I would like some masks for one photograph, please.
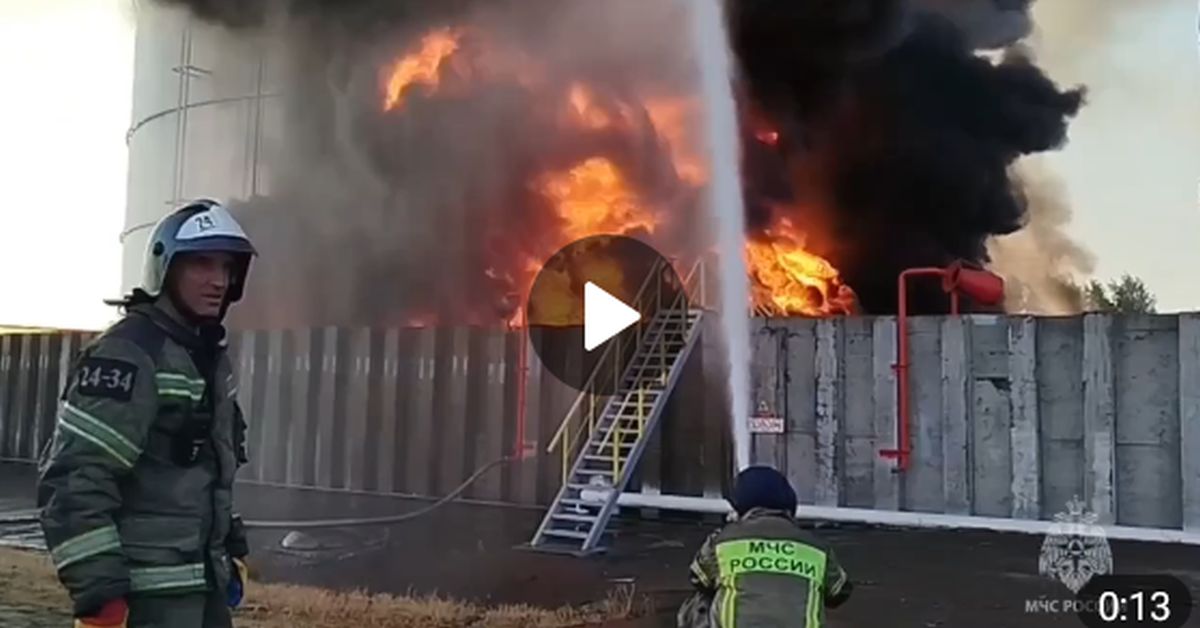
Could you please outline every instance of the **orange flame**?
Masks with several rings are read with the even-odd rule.
[[[764,130],[762,131],[758,131],[755,135],[759,141],[770,146],[777,146],[779,138],[779,132],[772,130]]]
[[[605,157],[592,157],[579,163],[568,171],[549,173],[541,179],[539,189],[544,197],[550,201],[562,223],[556,246],[561,247],[579,239],[602,234],[626,234],[640,230],[652,233],[657,225],[656,217],[643,206],[614,163]],[[540,310],[531,314],[529,323],[536,325],[582,325],[581,282],[578,277],[589,277],[608,286],[622,286],[623,273],[619,260],[606,258],[602,255],[588,255],[576,260],[562,260],[570,267],[548,272],[537,288],[541,292],[530,300],[538,303]],[[529,291],[543,260],[530,260],[525,271],[523,293]],[[581,99],[586,97],[586,91],[579,90],[572,93],[572,106],[582,112],[592,111]],[[615,294],[619,298],[632,298],[632,295]],[[590,117],[593,122],[600,121],[599,117]]]
[[[671,99],[658,98],[646,102],[647,112],[657,132],[668,144],[677,173],[684,182],[694,186],[702,186],[709,177],[706,161],[700,155],[700,150],[695,141],[697,135],[691,126],[700,114],[698,102],[681,98]]]
[[[568,93],[568,98],[571,106],[578,119],[588,128],[598,130],[611,126],[612,122],[608,112],[594,104],[594,97],[585,85],[577,83],[572,85]]]
[[[574,240],[597,234],[627,233],[641,228],[652,233],[657,223],[655,216],[644,208],[612,161],[602,157],[594,157],[584,161],[565,173],[555,173],[547,177],[540,188],[545,197],[551,200],[564,224],[562,236],[564,245]]]
[[[757,312],[770,316],[789,315],[824,316],[853,314],[855,302],[853,291],[841,281],[839,272],[826,260],[805,250],[806,235],[795,228],[790,220],[782,219],[766,233],[768,240],[752,240],[747,243],[746,258],[752,281],[751,289],[753,306]]]
[[[432,31],[422,38],[419,50],[403,57],[394,65],[387,83],[384,109],[389,111],[402,105],[402,100],[405,90],[413,84],[422,84],[435,89],[439,83],[439,72],[444,62],[458,50],[461,33],[448,28]]]
[[[384,110],[402,109],[406,96],[416,84],[436,91],[447,76],[447,64],[454,63],[454,78],[472,85],[507,81],[548,97],[563,132],[643,133],[649,125],[667,151],[682,185],[696,190],[707,184],[711,171],[696,124],[700,118],[702,103],[691,95],[654,94],[635,105],[581,81],[557,82],[549,63],[497,42],[477,38],[487,34],[473,33],[470,50],[464,50],[463,29],[443,28],[428,32],[415,47],[390,65],[381,76]],[[492,260],[486,275],[512,287],[512,302],[523,304],[543,263],[558,249],[577,239],[603,234],[655,233],[663,219],[630,182],[636,173],[623,172],[612,158],[598,152],[566,169],[543,173],[530,183],[550,204],[558,218],[554,233],[539,232],[521,245],[507,248],[505,258]],[[783,218],[770,229],[746,243],[745,254],[752,291],[750,306],[761,314],[823,316],[853,313],[856,298],[832,264],[806,249],[807,234]],[[578,267],[549,278],[540,289],[553,290],[555,299],[537,298],[544,310],[532,321],[519,308],[511,317],[508,324],[580,324],[583,313],[578,311]],[[587,259],[586,263],[600,266],[586,271],[615,279],[610,285],[620,284],[622,270],[617,260]],[[763,120],[754,133],[757,140],[772,147],[778,143],[781,136]],[[425,316],[415,316],[409,323],[422,326],[434,322]],[[476,45],[484,45],[487,54],[476,54]],[[516,231],[508,237],[526,238]]]

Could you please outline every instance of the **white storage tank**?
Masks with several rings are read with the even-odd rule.
[[[266,56],[257,40],[202,21],[179,9],[169,9],[145,1],[136,3],[136,39],[131,124],[127,136],[129,166],[126,218],[120,237],[123,249],[122,292],[128,292],[140,279],[147,237],[156,221],[183,202],[204,196],[229,201],[266,193],[261,153],[271,94]]]

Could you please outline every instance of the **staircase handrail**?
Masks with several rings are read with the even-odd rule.
[[[676,311],[681,301],[686,302],[687,288],[695,276],[700,270],[702,261],[697,261],[691,268],[683,281],[683,289],[677,294],[670,307],[664,310],[668,312]],[[620,420],[614,420],[599,443],[598,448],[603,449],[611,441],[615,431],[620,424]],[[663,330],[659,335],[661,340],[667,335]]]
[[[613,343],[606,347],[597,361],[596,365],[571,407],[567,412],[546,449],[547,453],[553,452],[563,438],[577,411],[581,408],[585,398],[593,396],[590,391],[594,389],[596,380],[617,343]],[[663,264],[663,259],[657,259],[634,297],[634,301],[639,302],[657,276]]]

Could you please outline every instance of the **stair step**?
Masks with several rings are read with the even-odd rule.
[[[592,462],[601,463],[611,469],[613,458],[612,460],[611,452],[607,455],[596,455],[584,452],[583,457],[583,463]],[[623,455],[618,461],[619,463],[623,463],[625,458]],[[586,470],[590,471],[593,469],[585,467]]]
[[[593,516],[574,514],[570,514],[558,512],[555,512],[550,515],[552,519],[588,523],[593,523],[597,520],[597,516]]]
[[[634,388],[632,389],[623,389],[623,391],[618,393],[622,397],[622,401],[617,405],[632,405],[636,403],[636,397],[640,394],[644,396],[659,396],[663,394],[662,388],[650,388],[639,390]]]
[[[637,401],[621,404],[614,408],[610,418],[617,419],[621,415],[631,413],[635,413],[640,409],[647,413],[657,405],[658,397],[651,399],[648,393],[643,399],[641,405]]]
[[[595,439],[589,441],[589,445],[595,447],[607,447],[612,439],[609,437],[609,433],[606,432],[604,435],[599,436]],[[621,433],[617,433],[618,436],[626,435]],[[632,417],[626,417],[629,418],[634,418]]]
[[[651,402],[664,394],[660,389],[646,389],[639,392],[635,390],[625,394],[620,402],[616,403],[614,407],[623,408],[636,408],[638,405],[638,396],[640,395],[645,405],[651,405]]]
[[[623,418],[635,418],[639,409],[637,403],[631,403],[615,409],[610,418],[616,419]],[[642,408],[643,413],[648,414],[651,409],[656,405],[653,400],[647,399]]]
[[[589,490],[594,491],[598,491],[608,490],[612,487],[604,486],[596,486],[584,483],[582,484],[572,482],[568,482],[566,485],[569,489],[581,491]]]
[[[576,498],[571,498],[565,497],[557,501],[558,503],[564,505],[589,507],[598,509],[602,508],[604,504],[584,500]]]
[[[582,467],[577,471],[575,475],[585,474],[589,476],[601,475],[612,476],[614,475],[611,460],[606,463],[607,468]]]
[[[618,407],[637,407],[640,395],[642,402],[647,405],[652,401],[663,395],[663,390],[656,388],[649,388],[640,390],[635,389],[622,394],[622,399],[615,405]]]
[[[594,462],[606,468],[586,467],[580,467],[575,475],[584,474],[590,476],[604,476],[606,481],[610,481],[615,475],[613,471],[613,465],[611,459],[606,462],[598,461]],[[625,461],[618,461],[618,468],[623,468],[625,465]]]
[[[674,365],[674,358],[664,366],[658,359],[654,359],[648,362],[633,363],[630,367],[629,374],[626,378],[632,377],[640,379],[646,379],[657,378],[659,373],[665,372],[669,373],[672,369]]]
[[[607,442],[603,444],[596,443],[591,446],[594,448],[602,448],[607,452],[603,455],[611,460],[612,451]],[[620,435],[621,437],[617,439],[618,445],[623,449],[634,446],[632,445],[635,443],[623,437],[626,435]],[[620,452],[624,454],[628,452]],[[622,459],[626,456],[622,455]]]
[[[662,375],[669,374],[675,365],[673,357],[665,366],[656,358],[648,362],[637,363],[630,365],[629,370],[626,376],[626,381],[631,378],[638,380],[652,380],[657,379]]]
[[[637,389],[633,387],[640,381],[652,381],[659,380],[661,377],[657,376],[651,376],[639,378],[626,378],[622,383],[622,389],[636,392]],[[656,384],[655,386],[644,389],[647,393],[653,392],[660,393],[664,392],[664,388]]]
[[[664,359],[660,357],[651,357],[647,359],[645,356],[639,355],[631,364],[631,372],[654,369],[664,369],[669,370],[674,364],[678,354],[673,354],[668,356]]]
[[[589,439],[589,442],[594,445],[603,444],[609,438],[610,434],[616,433],[619,434],[627,430],[635,430],[637,426],[631,427],[622,427],[622,425],[638,419],[635,413],[618,416],[622,424],[614,428],[606,428],[602,431],[597,431],[594,435],[594,437]],[[646,419],[643,416],[643,421]]]
[[[606,456],[589,454],[585,453],[583,457],[586,460],[600,461],[611,465],[612,460],[611,456]],[[626,460],[619,458],[619,461],[622,465]]]
[[[589,442],[589,447],[601,448],[606,449],[611,447],[611,443],[606,442],[602,444],[603,443],[596,441],[598,442]],[[634,443],[625,443],[622,442],[618,443],[618,447],[626,448],[633,447]]]
[[[633,443],[631,443],[627,446],[623,445],[619,448],[618,453],[620,462],[618,463],[623,466],[627,464],[631,451],[633,448]],[[599,455],[603,457],[608,458],[611,462],[612,451],[606,446]]]
[[[570,538],[584,540],[588,538],[588,532],[580,532],[550,528],[548,528],[543,530],[542,534],[548,536],[554,536],[564,538]]]

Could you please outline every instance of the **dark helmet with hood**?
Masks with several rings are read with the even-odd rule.
[[[768,466],[751,466],[740,472],[736,479],[733,494],[730,502],[738,516],[744,516],[748,511],[757,508],[783,512],[793,515],[796,511],[798,503],[797,495],[785,476],[777,470]]]
[[[117,303],[127,305],[154,300],[162,294],[172,263],[179,254],[206,252],[223,252],[233,254],[235,262],[222,313],[232,304],[242,298],[251,260],[256,255],[256,251],[242,227],[221,203],[210,199],[201,199],[190,203],[165,216],[156,224],[147,244],[141,283],[133,289],[132,295]]]

